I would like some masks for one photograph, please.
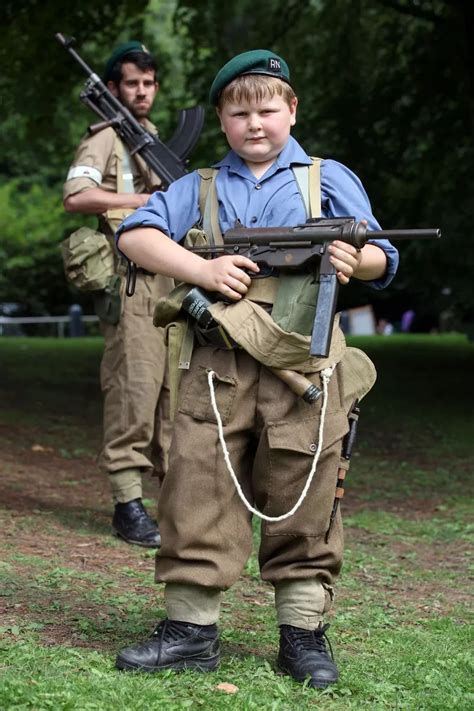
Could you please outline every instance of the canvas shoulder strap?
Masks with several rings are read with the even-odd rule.
[[[130,155],[128,150],[121,141],[117,134],[115,134],[115,154],[117,158],[117,193],[135,193],[133,174]]]
[[[312,157],[312,163],[309,167],[304,165],[298,166],[294,166],[292,169],[306,209],[307,218],[311,217],[314,218],[321,216],[321,199],[320,172],[321,158]]]
[[[223,240],[222,233],[219,225],[218,202],[216,186],[216,181],[218,170],[212,168],[198,169],[201,180],[200,184],[199,205],[200,211],[202,218],[202,228],[208,237],[210,245],[223,245]]]
[[[280,274],[278,290],[273,304],[272,315],[275,322],[284,330],[288,332],[294,332],[304,335],[310,334],[313,326],[314,318],[314,304],[316,304],[319,286],[314,274],[284,272]],[[292,168],[306,211],[306,218],[316,218],[321,216],[320,158],[312,158],[312,165],[295,166]]]

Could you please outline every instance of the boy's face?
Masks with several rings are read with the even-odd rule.
[[[296,123],[296,113],[297,101],[296,97],[292,99],[290,105],[280,96],[276,95],[271,98],[267,97],[260,102],[243,100],[238,103],[226,103],[217,111],[222,129],[230,146],[246,163],[252,172],[260,176],[268,169],[287,142],[291,128]]]

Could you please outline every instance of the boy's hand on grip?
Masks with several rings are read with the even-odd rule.
[[[226,255],[215,259],[207,260],[203,260],[202,276],[199,285],[209,291],[218,292],[223,295],[226,299],[233,301],[238,301],[246,294],[250,285],[251,281],[248,271],[258,273],[259,269],[258,265],[246,257],[239,255]]]

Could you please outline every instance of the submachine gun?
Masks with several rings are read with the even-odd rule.
[[[360,249],[370,240],[382,239],[395,240],[433,239],[442,237],[440,229],[409,229],[369,231],[364,221],[356,222],[355,217],[341,217],[337,218],[314,218],[301,225],[289,227],[253,228],[237,227],[227,230],[223,236],[223,246],[191,247],[190,251],[212,258],[217,256],[238,254],[247,257],[258,264],[276,271],[296,270],[307,272],[319,264],[319,290],[311,339],[310,355],[324,358],[328,356],[330,348],[333,323],[336,310],[339,284],[335,269],[331,262],[328,247],[335,240],[343,241]],[[256,275],[249,274],[253,278],[262,278]]]
[[[109,90],[99,77],[84,61],[73,48],[74,38],[57,33],[55,37],[81,67],[88,77],[80,97],[81,101],[101,118],[101,122],[89,127],[89,132],[93,134],[109,126],[113,127],[128,148],[131,155],[138,153],[152,170],[160,178],[165,189],[174,181],[185,175],[186,160],[198,141],[204,120],[204,109],[199,106],[181,110],[178,115],[178,127],[166,145],[156,136],[147,131],[132,114]]]

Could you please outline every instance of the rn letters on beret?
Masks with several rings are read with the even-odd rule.
[[[211,87],[209,96],[210,104],[217,105],[220,93],[225,87],[238,76],[249,74],[261,74],[275,77],[290,84],[290,74],[288,65],[283,59],[274,53],[267,50],[252,50],[238,55],[225,64],[217,74]]]

